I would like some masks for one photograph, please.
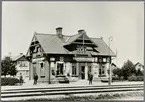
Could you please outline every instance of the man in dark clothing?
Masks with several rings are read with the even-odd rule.
[[[20,75],[20,80],[19,78],[20,82],[20,85],[22,85],[23,81],[23,77],[21,72]]]
[[[34,81],[33,85],[36,85],[37,84],[38,76],[36,72],[34,75]]]
[[[90,71],[89,78],[89,84],[92,84],[93,76],[93,75]]]

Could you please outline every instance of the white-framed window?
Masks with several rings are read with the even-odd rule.
[[[21,61],[19,67],[27,67],[27,62]]]
[[[54,62],[51,62],[51,67],[55,67],[55,66]]]
[[[76,63],[72,63],[72,75],[77,75],[77,70],[76,65],[77,67]]]
[[[101,66],[100,64],[99,71],[99,75],[101,75],[105,74],[105,65],[103,63]]]
[[[98,62],[98,57],[93,58],[95,59],[95,62]]]
[[[29,70],[26,70],[26,76],[29,76]]]
[[[64,63],[57,63],[57,66],[56,75],[64,75]]]
[[[43,61],[41,64],[40,62],[40,77],[43,78],[45,77],[45,69]]]
[[[103,58],[103,62],[107,62],[107,59],[105,58]]]
[[[99,62],[102,62],[103,58],[102,60],[102,57],[99,57]]]
[[[110,62],[110,58],[108,56],[107,58],[107,62],[109,63]]]

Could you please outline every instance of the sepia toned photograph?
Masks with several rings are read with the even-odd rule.
[[[103,2],[99,1],[25,1],[2,1],[2,36],[1,46],[2,50],[1,59],[1,100],[15,102],[22,101],[97,101],[115,101],[119,100],[128,101],[132,100],[143,101],[144,99],[144,2],[130,1],[126,2],[108,1]]]

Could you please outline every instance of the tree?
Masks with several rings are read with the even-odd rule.
[[[11,57],[6,57],[2,60],[1,65],[2,73],[1,74],[5,76],[8,75],[9,67],[10,69],[11,63],[12,62],[10,58]]]
[[[129,60],[126,62],[125,62],[122,68],[122,71],[124,79],[127,80],[129,76],[130,76],[136,73],[136,70],[133,63]]]
[[[115,68],[113,71],[113,73],[116,77],[116,74],[119,78],[120,80],[121,76],[123,76],[122,69],[118,68]]]
[[[6,77],[6,75],[12,75],[12,76],[16,75],[17,72],[12,60],[10,57],[7,56],[2,60],[1,65],[1,69],[2,73],[0,73]]]
[[[10,67],[10,70],[8,72],[9,75],[14,76],[16,75],[18,71],[17,72],[16,68],[14,64]]]

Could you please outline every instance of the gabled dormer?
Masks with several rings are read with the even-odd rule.
[[[65,48],[71,52],[75,54],[86,54],[86,55],[90,54],[90,53],[95,51],[96,52],[98,51],[94,48],[97,48],[97,45],[87,36],[85,31],[84,30],[80,30],[79,29],[78,34],[71,36],[68,40],[64,45]]]

